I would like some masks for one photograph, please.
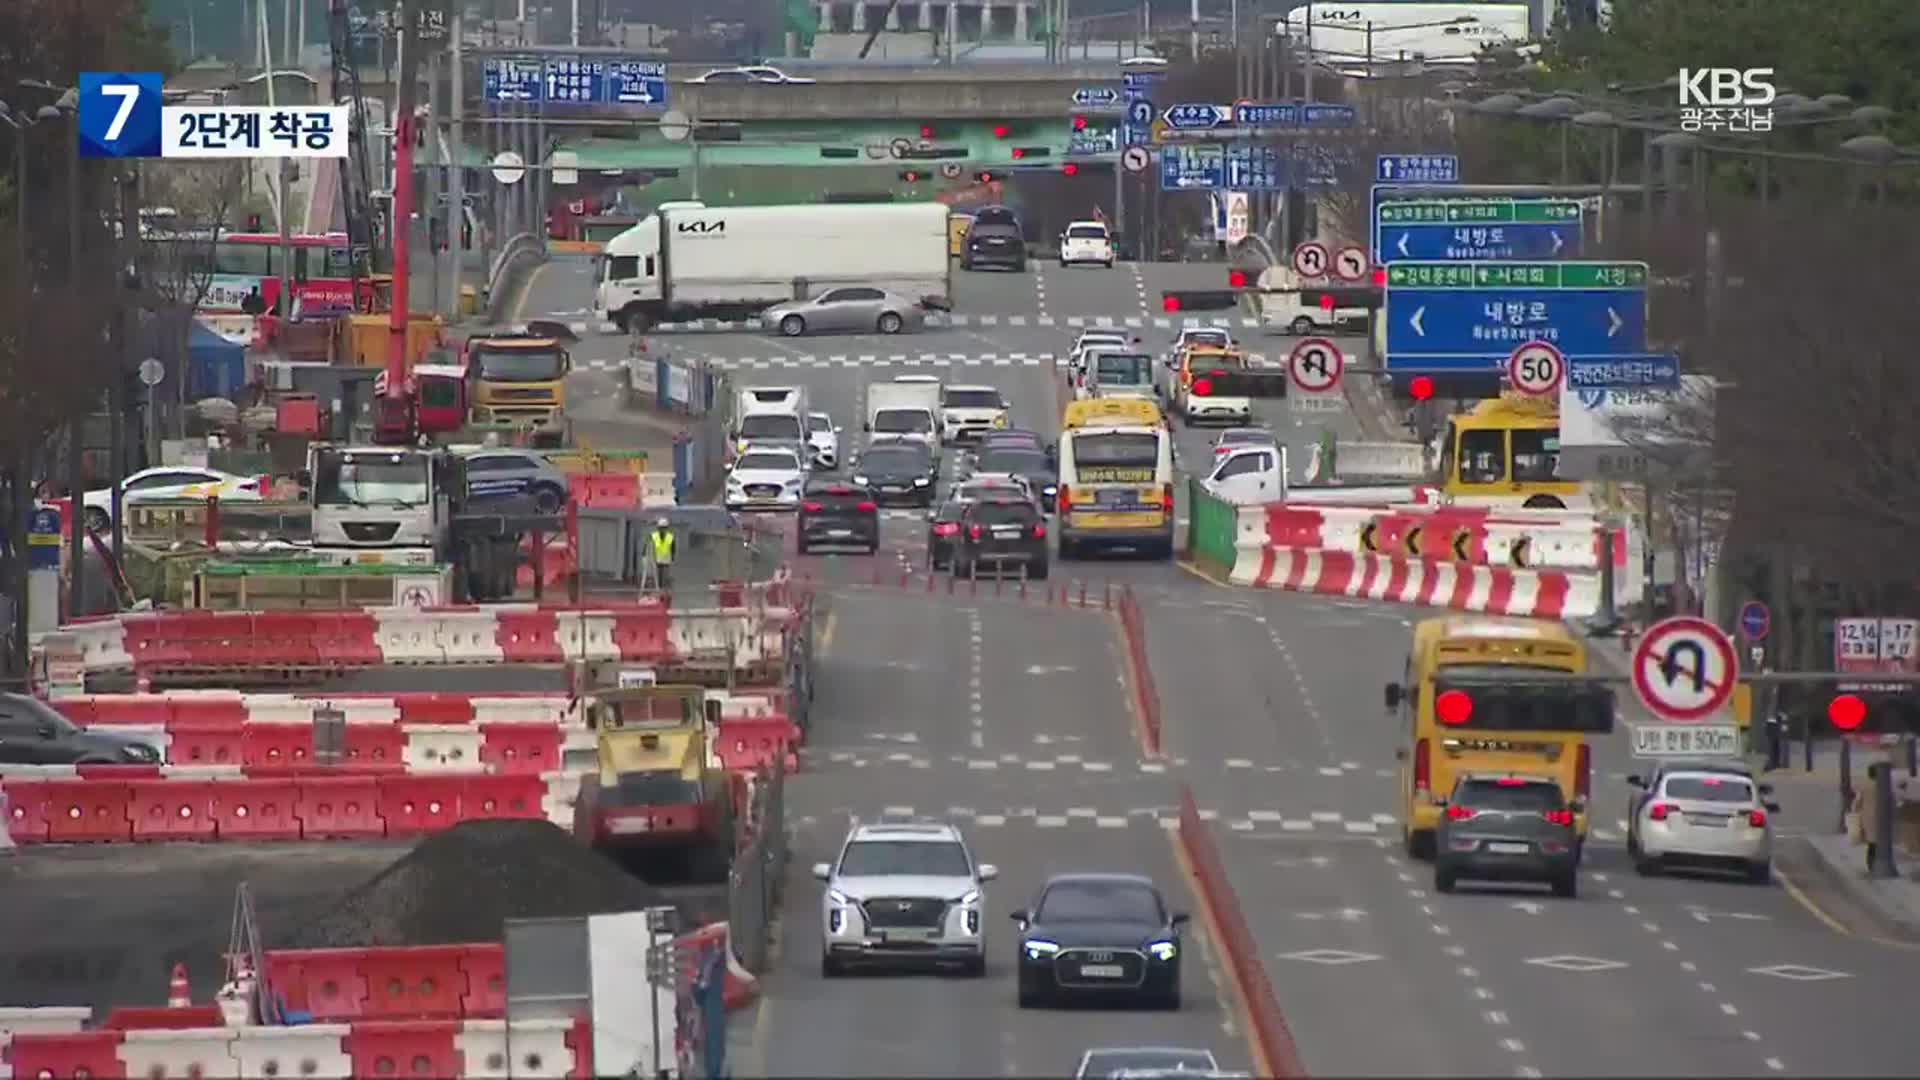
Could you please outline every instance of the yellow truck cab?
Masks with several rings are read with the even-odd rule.
[[[485,335],[468,340],[466,351],[473,425],[530,428],[537,444],[558,446],[566,443],[569,429],[566,405],[565,380],[571,369],[571,357],[562,338],[534,332]]]
[[[1442,442],[1439,462],[1443,489],[1458,502],[1519,499],[1528,508],[1568,508],[1585,500],[1584,485],[1556,477],[1560,445],[1560,424],[1556,400],[1517,394],[1480,402],[1469,411],[1450,418]]]
[[[966,241],[974,221],[973,215],[964,213],[952,213],[948,220],[948,241],[950,258],[959,258],[964,254]]]
[[[1424,620],[1415,626],[1402,680],[1386,684],[1385,705],[1402,730],[1403,746],[1397,751],[1403,839],[1410,857],[1431,859],[1443,804],[1461,776],[1496,773],[1549,777],[1559,785],[1574,811],[1576,835],[1584,842],[1590,821],[1591,755],[1587,737],[1610,734],[1614,724],[1614,697],[1602,682],[1588,678],[1587,646],[1563,624],[1484,616],[1448,615]]]

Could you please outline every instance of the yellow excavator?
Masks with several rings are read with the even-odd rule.
[[[575,810],[575,834],[598,850],[639,860],[638,870],[660,869],[655,856],[675,862],[671,868],[696,881],[726,881],[737,844],[737,825],[747,808],[744,778],[721,768],[709,753],[717,727],[719,702],[699,687],[655,685],[597,692],[586,700],[588,725],[597,732],[598,771],[584,778]]]

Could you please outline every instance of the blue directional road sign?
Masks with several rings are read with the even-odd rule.
[[[1123,92],[1127,113],[1122,132],[1122,141],[1125,146],[1145,145],[1151,141],[1151,126],[1157,112],[1152,96],[1152,88],[1161,80],[1158,72],[1127,72],[1122,75]]]
[[[1072,104],[1083,107],[1113,106],[1121,101],[1121,93],[1119,89],[1109,86],[1096,86],[1076,88],[1071,97]]]
[[[1375,229],[1382,256],[1386,261],[1410,260],[1482,261],[1571,258],[1579,255],[1583,236],[1581,202],[1569,199],[1522,199],[1496,197],[1378,203]]]
[[[1238,143],[1226,146],[1224,184],[1225,189],[1240,191],[1274,191],[1288,189],[1292,171],[1289,158],[1280,146]]]
[[[545,65],[539,58],[488,57],[483,63],[483,101],[490,103],[534,103],[542,100]]]
[[[666,66],[662,61],[621,60],[606,61],[605,103],[610,104],[654,106],[664,106],[669,102]]]
[[[1225,156],[1222,147],[1216,144],[1192,144],[1188,145],[1170,145],[1161,148],[1160,157],[1161,167],[1160,186],[1162,191],[1211,190],[1224,188],[1226,179]]]
[[[1530,341],[1545,341],[1569,356],[1595,357],[1645,353],[1647,264],[1637,262],[1398,262],[1388,264],[1383,314],[1387,321],[1386,350],[1388,367],[1398,373],[1484,372],[1502,369],[1515,349]]]
[[[1231,119],[1231,110],[1224,106],[1201,103],[1183,103],[1169,107],[1162,116],[1168,126],[1176,130],[1209,130],[1227,124]]]
[[[1568,386],[1576,390],[1676,390],[1680,387],[1680,365],[1676,354],[1647,353],[1598,356],[1582,356],[1572,355],[1565,357],[1565,376]]]
[[[1379,183],[1456,184],[1460,179],[1459,157],[1451,154],[1382,154],[1377,157],[1376,178]]]

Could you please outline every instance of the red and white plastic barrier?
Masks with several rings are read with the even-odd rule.
[[[730,922],[719,922],[706,925],[697,930],[679,937],[678,942],[684,946],[716,945],[724,948],[726,962],[725,983],[723,993],[725,1005],[729,1010],[741,1008],[758,998],[760,991],[757,977],[745,968],[731,942]],[[692,966],[699,954],[699,948],[683,948],[679,951],[683,959],[679,974],[684,983],[689,982],[696,973]]]
[[[409,772],[399,767],[294,767],[246,772],[238,767],[187,768],[154,766],[7,766],[0,778],[6,809],[5,829],[15,844],[65,843],[357,839],[413,836],[438,831],[468,819],[545,819],[570,829],[580,773]]]
[[[463,1080],[512,1076],[548,1080],[593,1077],[591,1024],[586,1020],[437,1019],[323,1023],[282,1027],[214,1027],[124,1030],[106,1029],[0,1035],[0,1074],[19,1078],[88,1076],[98,1080],[142,1080],[147,1077],[198,1077],[207,1080],[254,1080],[259,1077],[322,1078],[425,1076]]]
[[[1263,544],[1239,546],[1229,580],[1232,584],[1481,613],[1555,619],[1586,617],[1598,612],[1600,601],[1599,575],[1552,571],[1518,570],[1434,559],[1378,555]]]
[[[377,608],[334,611],[133,613],[81,621],[58,632],[77,651],[85,673],[194,669],[245,670],[356,668],[393,665],[499,664],[557,664],[572,661],[624,661],[664,667],[725,658],[741,669],[781,659],[790,612],[783,608],[671,610],[662,602],[572,608],[517,604],[481,607]],[[754,589],[754,600],[788,594],[784,582],[771,582]]]

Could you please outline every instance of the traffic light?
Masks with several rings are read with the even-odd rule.
[[[1377,288],[1384,288],[1387,283],[1387,272],[1385,267],[1376,267],[1372,272],[1372,277],[1373,285]]]
[[[1229,270],[1228,281],[1230,287],[1236,289],[1244,289],[1249,287],[1251,283],[1251,277],[1247,270],[1239,268],[1234,268]]]
[[[1866,719],[1868,710],[1865,701],[1859,696],[1852,694],[1839,694],[1831,700],[1827,710],[1829,720],[1833,727],[1844,732],[1849,732],[1860,728]]]
[[[1167,312],[1192,311],[1220,311],[1233,309],[1238,306],[1238,294],[1231,290],[1175,290],[1163,292],[1163,310]]]
[[[997,139],[1006,139],[1012,135],[1012,126],[1003,123],[993,125],[992,130],[993,136]]]
[[[899,176],[902,181],[910,184],[923,182],[930,179],[930,174],[916,170],[908,169],[899,173]]]
[[[1449,689],[1436,696],[1434,703],[1436,718],[1448,726],[1459,726],[1471,719],[1474,707],[1473,699],[1466,691],[1458,689]]]
[[[988,170],[983,170],[975,174],[974,179],[979,183],[993,183],[1000,179],[1000,175]]]
[[[1077,163],[1069,162],[1062,165],[1062,174],[1069,177],[1077,175],[1079,171],[1079,167]]]
[[[1414,400],[1423,402],[1433,398],[1435,391],[1435,385],[1431,377],[1424,375],[1414,376],[1409,385],[1409,392]]]
[[[1077,131],[1085,131],[1089,125],[1089,121],[1087,117],[1083,115],[1076,115],[1071,118],[1072,130]]]
[[[1016,159],[1047,157],[1051,154],[1050,148],[1041,146],[1015,146],[1011,152],[1011,156]]]
[[[1176,313],[1182,310],[1181,299],[1179,295],[1172,293],[1163,293],[1163,311],[1170,313]]]

